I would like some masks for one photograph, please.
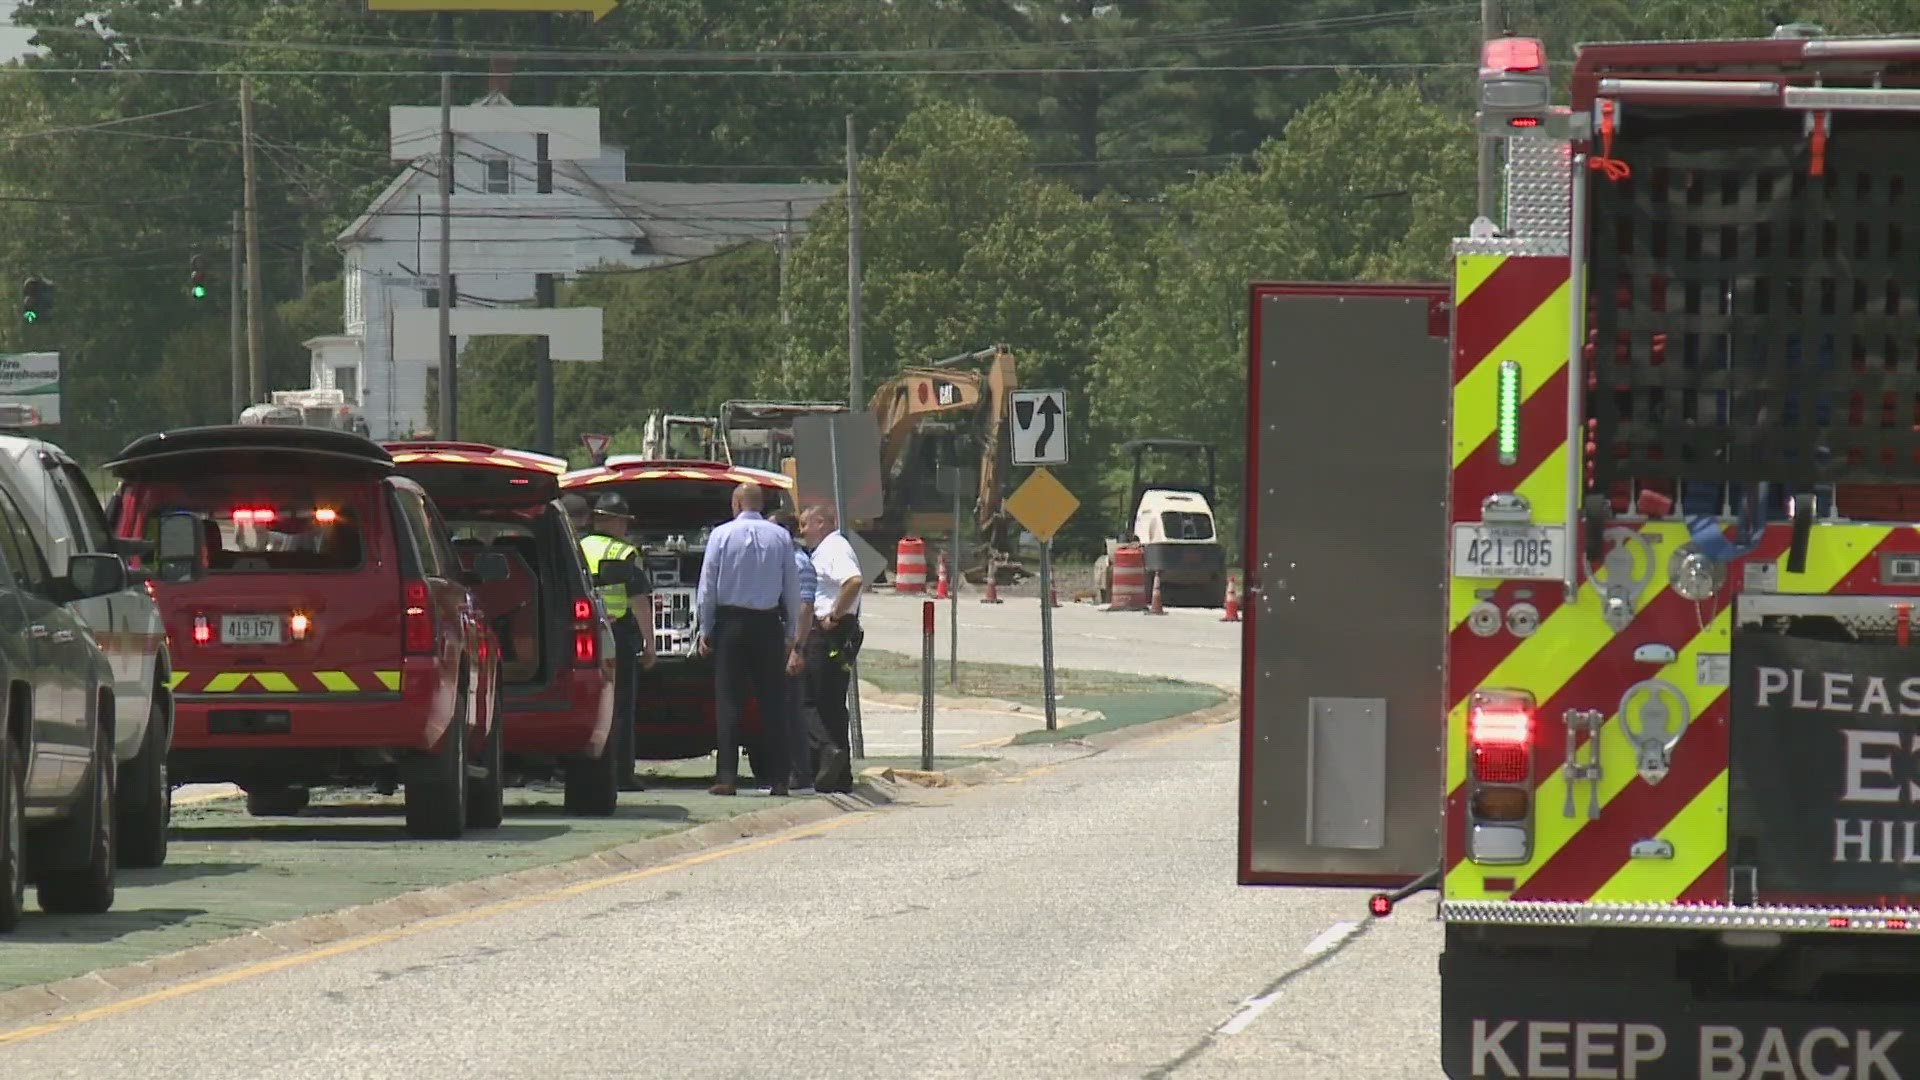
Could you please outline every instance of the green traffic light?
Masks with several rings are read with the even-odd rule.
[[[23,311],[23,319],[28,323],[33,323],[37,321],[38,317],[38,313],[32,310]]]
[[[208,294],[207,288],[203,285],[196,284],[192,288],[192,296],[196,299],[204,299]]]

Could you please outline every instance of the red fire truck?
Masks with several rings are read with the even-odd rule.
[[[1239,877],[1244,884],[1374,887],[1373,915],[1432,888],[1441,922],[1442,1062],[1447,1077],[1920,1078],[1920,643],[1909,643],[1920,567],[1920,38],[1838,38],[1791,26],[1769,39],[1584,45],[1572,67],[1569,106],[1555,107],[1540,43],[1509,37],[1483,52],[1479,128],[1506,148],[1505,221],[1478,221],[1455,245],[1450,286],[1257,285],[1252,289],[1244,696]]]

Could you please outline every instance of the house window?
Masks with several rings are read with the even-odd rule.
[[[509,160],[505,158],[487,158],[485,162],[485,191],[489,194],[509,194],[511,190],[511,173]]]
[[[423,306],[428,309],[437,309],[440,305],[440,290],[437,286],[422,288]],[[458,307],[458,293],[457,275],[450,275],[453,288],[453,306]]]
[[[333,372],[333,384],[335,389],[340,390],[349,404],[359,404],[358,368],[354,366],[336,366]]]

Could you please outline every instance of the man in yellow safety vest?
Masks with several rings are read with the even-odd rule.
[[[624,785],[633,786],[636,680],[634,661],[636,652],[644,653],[644,667],[651,671],[657,660],[650,586],[639,558],[639,550],[625,539],[631,519],[623,500],[616,494],[602,495],[591,507],[583,497],[570,493],[563,501],[573,523],[589,575],[596,575],[604,561],[626,562],[633,567],[632,584],[595,584],[614,630],[616,667],[614,723]]]

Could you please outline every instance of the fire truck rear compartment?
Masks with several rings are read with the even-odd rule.
[[[1920,119],[1909,113],[1846,112],[1820,116],[1827,137],[1818,150],[1810,134],[1814,114],[1799,111],[1660,107],[1634,103],[1622,107],[1609,158],[1626,166],[1623,178],[1597,168],[1589,180],[1588,373],[1588,491],[1606,495],[1613,513],[1632,513],[1643,490],[1674,500],[1673,512],[1715,514],[1736,508],[1758,483],[1773,485],[1766,499],[1778,513],[1785,491],[1820,491],[1820,512],[1860,520],[1920,520],[1920,282],[1911,274],[1920,244]]]

